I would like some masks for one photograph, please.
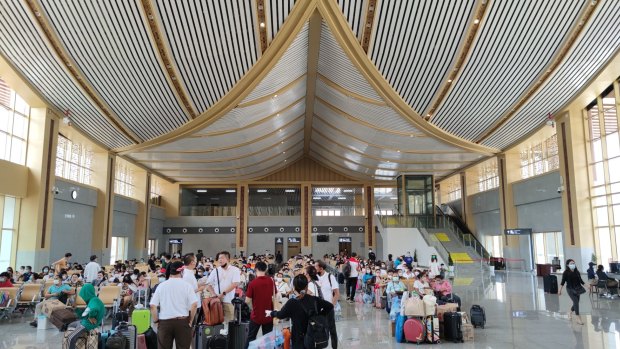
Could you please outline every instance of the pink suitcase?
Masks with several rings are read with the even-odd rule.
[[[144,334],[139,334],[137,337],[137,344],[136,349],[147,349],[147,347],[146,338]]]
[[[423,323],[418,319],[407,319],[404,325],[404,336],[406,342],[412,342],[418,344],[424,342],[425,338],[425,331]]]

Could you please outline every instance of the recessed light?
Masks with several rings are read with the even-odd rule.
[[[402,151],[398,150],[396,151],[399,153]]]
[[[322,198],[320,197],[317,196],[313,197],[313,200],[319,200]]]
[[[452,79],[450,79],[449,78],[448,83],[451,83],[452,81]]]
[[[293,193],[296,191],[293,189],[286,189],[285,192],[288,193]]]
[[[205,189],[199,189],[195,191],[198,193],[205,193],[208,191]]]
[[[258,189],[257,192],[260,193],[265,193],[268,191],[265,189]]]
[[[234,193],[237,191],[234,189],[227,189],[226,192],[229,193]]]
[[[474,24],[477,24],[481,21],[479,19],[475,19]]]
[[[286,154],[285,150],[284,152],[283,150],[282,154]]]
[[[354,191],[351,189],[346,189],[344,190],[343,191],[343,192],[347,193],[351,193]]]
[[[346,200],[346,197],[338,197],[338,200]]]
[[[265,23],[263,22],[261,22],[260,25],[261,28],[264,28],[265,27]]]
[[[276,94],[274,94],[273,98],[277,98],[279,96]]]

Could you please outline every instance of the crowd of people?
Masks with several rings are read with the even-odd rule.
[[[260,329],[264,335],[273,330],[274,318],[290,318],[293,348],[303,348],[303,333],[306,329],[308,318],[306,309],[316,307],[320,314],[325,315],[332,347],[337,349],[336,314],[340,309],[340,284],[345,284],[344,300],[350,303],[361,300],[360,294],[374,296],[379,288],[388,300],[406,291],[406,280],[413,280],[414,290],[421,295],[435,291],[441,298],[452,299],[452,286],[444,279],[445,269],[434,256],[427,267],[419,267],[410,253],[394,257],[390,254],[387,260],[379,260],[371,248],[366,259],[346,251],[316,258],[312,255],[300,255],[284,260],[281,253],[232,256],[228,251],[222,251],[213,258],[207,257],[199,249],[196,253],[151,255],[145,260],[120,261],[104,269],[92,255],[88,264],[71,263],[72,256],[69,252],[61,259],[41,269],[41,273],[34,273],[31,267],[25,266],[16,271],[10,268],[0,275],[0,287],[10,287],[14,282],[35,283],[53,282],[44,292],[43,301],[35,307],[35,317],[31,325],[36,326],[43,302],[50,300],[57,300],[70,305],[76,294],[76,290],[84,285],[92,285],[94,293],[99,287],[116,285],[121,288],[119,309],[131,313],[135,306],[149,297],[152,326],[157,328],[158,338],[169,348],[175,340],[177,349],[189,347],[193,327],[202,321],[202,299],[216,296],[221,300],[225,324],[234,319],[233,299],[243,298],[250,309],[248,342],[257,338]],[[93,329],[101,325],[98,313],[96,321],[86,326]],[[88,292],[89,301],[97,296]]]

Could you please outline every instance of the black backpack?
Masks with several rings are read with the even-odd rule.
[[[343,269],[343,273],[345,277],[346,278],[350,278],[351,274],[352,267],[351,266],[350,262],[347,261],[344,266]]]
[[[317,306],[317,300],[314,300],[313,307],[309,312],[300,299],[300,303],[308,319],[308,323],[304,337],[304,347],[307,349],[322,349],[328,347],[329,335],[329,328],[327,320],[325,316],[319,314]]]
[[[126,337],[121,334],[122,333],[117,332],[112,335],[106,340],[105,344],[105,348],[108,349],[123,349],[128,348],[129,343],[127,341]]]

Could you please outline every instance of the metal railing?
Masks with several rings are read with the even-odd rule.
[[[447,228],[456,235],[459,240],[466,246],[471,247],[485,260],[488,260],[491,256],[484,246],[471,232],[453,209],[448,205],[442,205],[442,207],[437,206],[437,210],[445,222]],[[462,230],[466,229],[466,231]]]

